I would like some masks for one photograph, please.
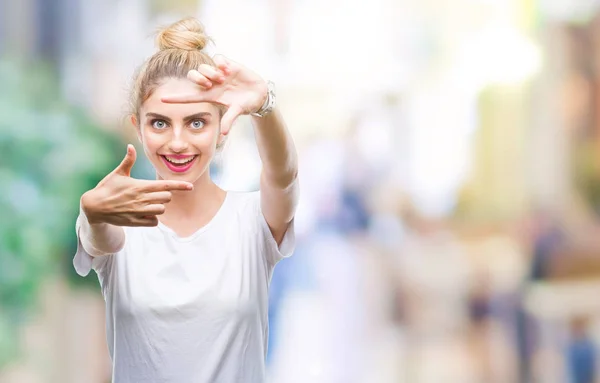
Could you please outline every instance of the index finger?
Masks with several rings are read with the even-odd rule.
[[[204,94],[195,94],[191,95],[168,95],[161,98],[162,103],[179,103],[184,104],[195,103],[208,102],[209,98]]]
[[[142,186],[142,190],[149,192],[162,191],[175,191],[179,190],[184,191],[188,191],[193,189],[193,184],[189,182],[182,181],[164,180],[159,180],[153,181],[145,180],[141,182]]]

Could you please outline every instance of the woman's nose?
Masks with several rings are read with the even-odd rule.
[[[174,132],[169,143],[169,149],[174,152],[177,153],[181,153],[187,150],[188,146],[187,142],[183,136],[183,131],[180,129],[174,129]]]

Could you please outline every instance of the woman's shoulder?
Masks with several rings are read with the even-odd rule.
[[[227,199],[234,203],[243,204],[251,202],[259,199],[260,193],[258,190],[254,191],[237,191],[227,190]]]
[[[230,208],[238,213],[242,213],[245,215],[254,215],[260,212],[260,191],[227,191],[227,202]]]

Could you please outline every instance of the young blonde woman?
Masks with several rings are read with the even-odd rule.
[[[157,37],[158,51],[140,68],[132,92],[132,121],[147,157],[156,170],[156,180],[140,180],[129,177],[136,158],[134,147],[130,145],[121,164],[81,198],[81,212],[75,224],[80,243],[73,262],[77,272],[84,277],[93,269],[97,273],[106,305],[106,325],[109,350],[113,363],[113,383],[216,382],[263,382],[265,378],[265,360],[268,331],[268,289],[273,270],[278,261],[292,254],[295,242],[293,220],[298,197],[297,160],[294,144],[276,105],[273,86],[249,69],[222,56],[209,57],[203,50],[208,40],[198,20],[184,19],[160,31]],[[209,166],[237,116],[251,114],[262,166],[259,192],[237,192],[221,190],[210,178]]]

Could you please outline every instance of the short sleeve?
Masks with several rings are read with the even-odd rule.
[[[83,277],[87,276],[93,268],[98,273],[105,269],[112,256],[110,255],[99,257],[94,257],[86,251],[82,243],[80,234],[81,224],[81,220],[86,218],[80,213],[76,222],[75,229],[78,242],[76,252],[73,261],[73,265],[77,274]]]
[[[286,258],[292,255],[295,249],[296,242],[294,224],[294,218],[290,223],[280,245],[278,245],[272,234],[268,224],[262,212],[260,198],[260,192],[256,192],[253,199],[253,203],[259,220],[259,229],[264,248],[265,254],[268,261],[273,265],[277,264],[281,259]]]

